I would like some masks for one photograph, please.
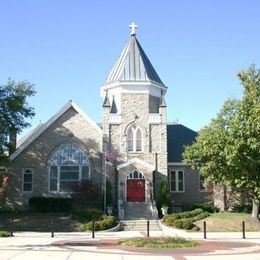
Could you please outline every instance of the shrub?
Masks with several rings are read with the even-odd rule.
[[[100,217],[103,215],[103,211],[96,209],[87,209],[83,210],[77,210],[73,211],[73,213],[72,218],[76,219],[80,219],[78,218],[89,221],[93,219],[93,218],[96,219],[102,218]]]
[[[238,204],[234,206],[232,210],[233,212],[242,213],[251,213],[252,211],[252,205],[248,204]]]
[[[178,219],[173,222],[173,226],[180,229],[183,229],[183,220],[182,219]]]
[[[205,218],[211,215],[210,214],[209,212],[203,212],[198,215],[192,218],[192,221],[195,222]]]
[[[99,187],[90,180],[85,180],[80,182],[79,182],[77,186],[74,187],[74,194],[73,192],[72,197],[74,200],[75,204],[79,205],[81,208],[82,204],[83,206],[94,207],[100,207],[101,205],[101,193]]]
[[[68,212],[72,210],[73,200],[70,198],[63,198],[43,197],[31,197],[29,200],[29,205],[31,210],[35,210],[41,212]]]
[[[203,203],[205,204],[195,204],[192,208],[192,210],[199,208],[204,210],[202,211],[206,211],[210,213],[214,213],[219,212],[219,209],[213,204]]]
[[[175,220],[180,219],[181,215],[180,217],[180,214],[176,213],[172,213],[174,214],[166,215],[163,217],[163,221],[166,225],[173,226],[174,226],[174,224]]]
[[[202,213],[203,211],[204,210],[200,208],[196,208],[198,209],[195,209],[191,211],[187,211],[180,213],[181,218],[191,218],[196,216]]]
[[[192,223],[194,222],[209,216],[210,214],[207,212],[203,212],[203,210],[199,208],[194,210],[181,213],[174,213],[163,217],[163,221],[166,225],[171,226],[173,226],[180,229],[186,229],[190,230],[190,229],[194,228],[195,225]]]
[[[116,225],[116,220],[114,216],[111,216],[103,215],[101,218],[96,221],[95,222],[95,231],[104,230],[110,229]],[[92,221],[85,223],[82,231],[92,231],[93,226],[93,222]]]
[[[157,197],[156,203],[157,209],[159,213],[160,216],[161,214],[161,209],[163,206],[170,207],[171,205],[171,197],[168,191],[168,182],[166,181],[161,181],[160,186],[158,198]]]
[[[183,224],[183,229],[187,229],[188,230],[192,229],[195,225],[193,223],[191,219],[184,219],[182,220],[183,222],[182,226]]]
[[[10,232],[4,231],[0,231],[0,237],[10,237],[11,236]]]
[[[181,229],[185,229],[189,230],[193,228],[195,226],[192,222],[192,219],[178,219],[174,221],[174,226],[177,228]]]

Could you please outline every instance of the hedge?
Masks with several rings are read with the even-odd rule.
[[[0,237],[10,237],[11,236],[10,232],[4,231],[0,231]]]
[[[163,222],[167,225],[169,226],[173,226],[177,228],[184,229],[192,229],[195,225],[192,223],[194,222],[207,217],[210,215],[208,212],[205,212],[201,209],[196,209],[194,210],[181,213],[174,213],[169,215],[165,215],[163,218]]]
[[[95,221],[95,231],[104,230],[106,230],[112,228],[116,225],[116,218],[113,216],[111,216],[103,215],[101,218]],[[84,225],[81,231],[92,231],[93,227],[93,222],[91,221],[85,224]]]
[[[197,204],[193,205],[192,210],[200,208],[201,209],[203,209],[203,211],[208,211],[206,212],[212,213],[219,212],[219,209],[213,204],[203,203],[205,204]]]
[[[41,212],[70,212],[72,209],[73,203],[73,199],[69,198],[64,198],[44,197],[32,197],[30,198],[29,199],[29,206],[31,210],[33,210]]]

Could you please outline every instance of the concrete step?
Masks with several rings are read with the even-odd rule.
[[[133,220],[140,219],[148,220],[151,219],[156,219],[158,218],[158,214],[157,210],[153,207],[151,202],[149,201],[147,202],[128,202],[127,201],[125,211],[126,209],[125,215],[125,219]]]
[[[147,220],[123,220],[122,223],[122,230],[129,231],[147,231]],[[150,231],[157,231],[161,230],[160,223],[159,225],[159,220],[149,220],[149,227]]]

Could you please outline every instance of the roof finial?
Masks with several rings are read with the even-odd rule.
[[[136,30],[138,27],[133,21],[129,26],[131,29],[131,35],[135,35],[136,34]]]

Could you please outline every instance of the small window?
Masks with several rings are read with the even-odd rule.
[[[170,174],[170,191],[173,192],[184,192],[185,188],[184,176],[184,172],[182,171],[171,171]]]
[[[23,192],[32,192],[32,187],[33,181],[32,170],[30,169],[24,169],[23,172]]]

